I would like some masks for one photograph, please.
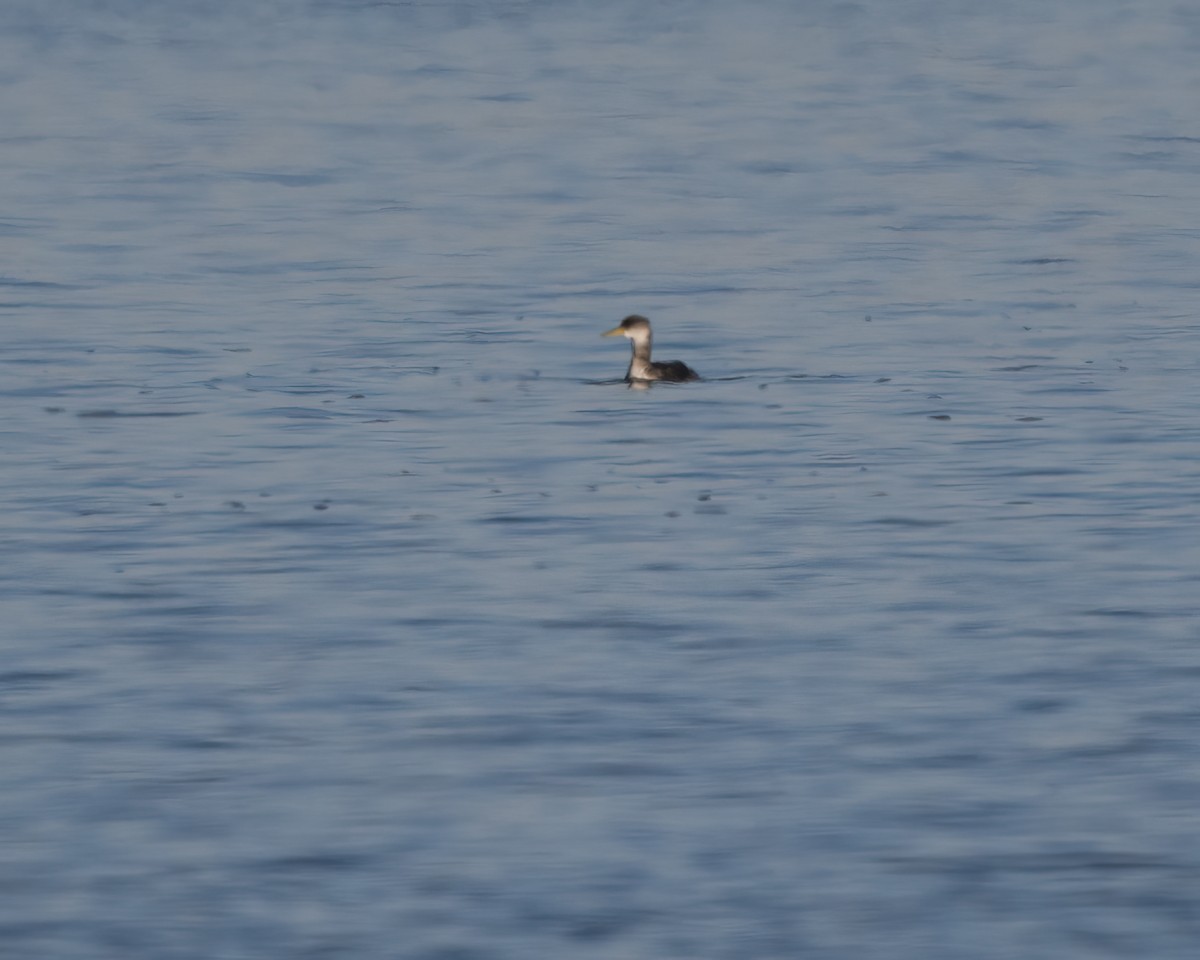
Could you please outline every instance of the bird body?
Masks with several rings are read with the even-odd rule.
[[[616,327],[604,333],[603,336],[623,336],[631,340],[632,354],[631,361],[625,377],[626,382],[649,381],[683,382],[699,379],[699,375],[680,360],[657,362],[651,360],[652,334],[649,321],[641,315],[629,315]]]

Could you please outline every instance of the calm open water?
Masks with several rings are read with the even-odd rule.
[[[52,1],[7,3],[0,14],[0,434],[0,598],[0,939],[6,956],[63,960],[382,958],[422,960],[953,960],[1191,959],[1200,940],[1200,319],[1200,15],[1177,2],[713,2],[179,3]],[[706,380],[633,392],[622,383],[627,345],[597,335],[631,311],[654,319],[660,356],[688,360]]]

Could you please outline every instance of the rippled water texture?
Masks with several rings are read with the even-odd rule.
[[[1191,959],[1200,940],[1200,758],[1197,746],[1198,641],[1200,17],[1177,2],[772,2],[148,3],[17,0],[0,12],[0,330],[3,641],[0,645],[0,938],[11,957],[232,960],[315,958],[713,960]],[[658,353],[696,366],[703,382],[633,391],[623,383],[627,344],[598,335],[634,311],[655,321]]]

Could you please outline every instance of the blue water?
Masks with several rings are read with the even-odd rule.
[[[1200,645],[1200,278],[1200,18],[1175,2],[768,2],[182,3],[12,2],[0,14],[0,397],[3,638],[0,642],[0,942],[11,957],[233,960],[259,958],[884,960],[1192,958],[1200,935]],[[696,366],[703,382],[633,391],[621,382],[628,348],[598,335],[632,311],[653,318],[659,355]]]

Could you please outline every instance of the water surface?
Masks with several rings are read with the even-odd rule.
[[[887,3],[582,5],[563,3],[153,5],[64,1],[10,6],[3,15],[2,327],[4,600],[0,935],[20,956],[90,957],[721,958],[1190,958],[1199,934],[1196,712],[1200,403],[1196,399],[1200,21],[1172,3]],[[659,353],[695,366],[703,382],[634,392],[621,383],[626,345],[597,336],[631,311],[654,319]]]

